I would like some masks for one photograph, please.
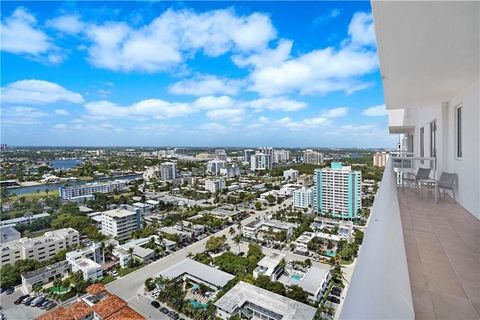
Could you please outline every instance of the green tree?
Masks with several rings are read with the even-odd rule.
[[[287,293],[287,297],[294,300],[307,304],[308,304],[308,294],[304,289],[297,285],[292,285]]]
[[[220,237],[211,236],[207,241],[205,247],[206,250],[212,252],[217,252],[225,245],[226,239],[224,236]]]
[[[260,210],[262,209],[262,205],[260,201],[256,201],[255,204],[255,206],[256,210]]]

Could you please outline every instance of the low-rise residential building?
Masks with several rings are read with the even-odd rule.
[[[69,252],[66,255],[66,259],[70,264],[73,272],[81,272],[83,276],[84,280],[95,281],[103,276],[103,269],[101,265],[103,258],[102,256],[100,243],[96,243],[94,242],[88,247]]]
[[[131,205],[136,208],[140,211],[141,214],[148,214],[152,208],[151,204],[139,202],[136,202]]]
[[[353,237],[353,232],[354,230],[352,221],[345,221],[323,218],[315,218],[314,222],[310,226],[312,230],[319,231],[324,231],[328,228],[330,232],[336,229],[336,235],[340,237],[340,238],[344,240],[351,241]]]
[[[33,286],[46,284],[53,281],[57,279],[61,279],[71,271],[70,264],[64,260],[45,267],[40,268],[32,271],[23,273],[21,274],[22,284],[22,291],[27,294],[33,291]]]
[[[284,180],[286,180],[290,182],[296,182],[299,176],[299,171],[294,169],[290,169],[283,171],[283,176]]]
[[[131,237],[131,232],[137,230],[141,228],[141,215],[139,210],[133,211],[128,210],[124,209],[112,209],[114,210],[109,210],[102,213],[102,228],[101,232],[107,236],[115,238],[120,241],[128,239]]]
[[[13,241],[18,240],[21,238],[21,234],[15,228],[11,226],[6,226],[8,227],[0,227],[0,243],[5,243]]]
[[[313,206],[314,196],[314,190],[310,188],[301,187],[303,188],[299,189],[298,189],[293,192],[293,207],[298,208],[310,208]]]
[[[234,276],[225,272],[190,259],[187,258],[180,261],[166,269],[162,270],[159,274],[160,276],[171,279],[175,279],[182,278],[184,281],[188,279],[198,284],[202,284],[214,290],[218,290],[224,287],[228,282],[234,278]]]
[[[9,264],[13,265],[17,261],[26,259],[43,261],[51,259],[58,251],[67,249],[68,247],[75,246],[79,243],[79,232],[71,228],[65,228],[47,232],[42,236],[34,238],[23,238],[6,243],[0,245],[1,257],[1,265]]]
[[[41,213],[39,214],[32,214],[34,215],[27,214],[22,217],[5,220],[0,221],[0,226],[4,227],[9,226],[14,226],[24,224],[29,224],[33,221],[39,219],[45,218],[50,216],[50,214],[46,213]]]
[[[110,193],[115,191],[122,191],[126,190],[128,180],[113,180],[115,181],[98,182],[88,183],[79,185],[64,187],[59,188],[59,196],[64,200],[70,200],[74,199],[78,197],[91,196],[95,193]]]
[[[295,285],[300,286],[304,291],[308,293],[309,300],[313,302],[318,302],[327,288],[329,282],[331,278],[331,268],[327,266],[311,266],[306,272],[298,270],[296,270],[288,265],[286,266],[284,274],[279,278],[279,282],[283,283],[284,285],[289,287]]]
[[[226,185],[224,179],[206,179],[205,182],[205,189],[214,194],[224,189]]]
[[[275,242],[281,242],[286,240],[292,236],[293,230],[297,224],[285,222],[273,219],[270,220],[256,220],[242,226],[242,235],[247,238],[263,241],[264,240],[269,240]]]
[[[248,318],[275,320],[311,320],[315,318],[316,308],[310,306],[305,304],[244,282],[242,280],[213,304],[217,307],[216,316],[222,319],[229,319],[234,316],[243,314]]]
[[[129,307],[127,302],[115,295],[107,291],[102,284],[96,283],[86,288],[87,294],[79,297],[77,301],[67,306],[60,306],[36,318],[36,320],[115,320],[122,320],[126,319],[131,320],[145,320],[145,318],[133,309]]]
[[[301,184],[304,187],[308,187],[312,185],[313,183],[313,175],[305,174],[301,175],[297,179],[297,183]]]
[[[192,235],[196,237],[204,233],[205,231],[205,227],[204,225],[196,224],[193,223],[188,221],[181,221],[177,226],[178,229],[184,231],[192,233]]]
[[[286,255],[282,253],[273,251],[275,252],[270,253],[265,256],[258,262],[256,267],[253,272],[253,277],[256,278],[261,275],[268,276],[272,281],[276,281],[280,277],[283,272],[285,265],[285,259]]]
[[[176,229],[177,228],[169,227],[163,227],[159,229],[159,231],[165,234],[174,236],[178,238],[178,242],[181,243],[187,241],[189,241],[192,237],[192,233]]]

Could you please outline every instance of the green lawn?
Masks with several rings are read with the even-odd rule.
[[[102,278],[100,282],[105,285],[115,280],[115,277],[109,274],[108,275]]]
[[[38,193],[37,192],[26,194],[18,195],[14,195],[9,197],[9,201],[15,201],[19,199],[20,197],[24,197],[29,200],[37,200],[43,198],[45,198],[47,195],[50,196],[59,197],[58,190],[50,190],[48,193],[48,194],[46,192],[42,191]]]
[[[141,265],[139,266],[138,266],[131,268],[124,268],[118,269],[118,275],[120,276],[124,276],[136,270],[137,270],[143,266]]]

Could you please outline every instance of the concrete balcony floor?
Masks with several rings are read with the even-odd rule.
[[[480,319],[480,221],[449,197],[439,200],[437,205],[431,197],[420,198],[409,188],[404,189],[398,188],[398,194],[406,251],[415,315],[416,319]]]

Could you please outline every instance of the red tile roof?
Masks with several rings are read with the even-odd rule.
[[[106,290],[104,285],[99,283],[95,283],[97,284],[93,284],[86,288],[86,292],[90,294],[95,295]]]
[[[63,307],[59,307],[55,309],[36,318],[36,320],[73,320],[73,317],[71,316],[69,311]]]
[[[127,306],[126,306],[104,320],[145,320],[145,318],[137,312],[131,308]]]
[[[123,300],[115,295],[110,295],[93,306],[92,308],[97,315],[101,318],[104,319],[117,312],[124,307],[125,307],[129,304]]]
[[[87,304],[82,301],[78,301],[68,307],[68,310],[73,319],[78,320],[82,319],[88,315],[93,313],[93,310]]]

